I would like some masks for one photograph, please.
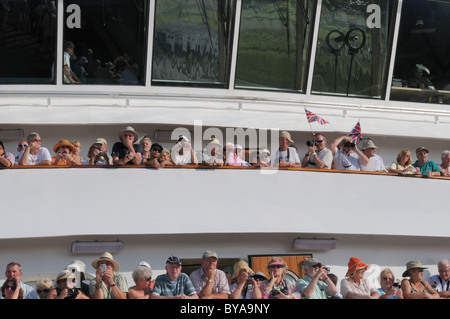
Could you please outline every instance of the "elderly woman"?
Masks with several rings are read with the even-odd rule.
[[[378,290],[380,297],[379,299],[404,299],[403,296],[402,291],[399,289],[398,285],[394,286],[395,277],[393,273],[389,268],[384,268],[380,273],[380,279],[379,277],[380,285],[381,286]]]
[[[420,261],[409,261],[406,265],[406,269],[402,276],[405,277],[410,277],[410,279],[403,279],[401,285],[402,292],[405,299],[441,299],[437,291],[435,291],[427,281],[422,280],[423,272],[428,267],[423,267]]]
[[[53,150],[56,156],[52,157],[52,165],[62,166],[81,165],[81,162],[79,158],[75,158],[73,154],[71,154],[74,150],[74,145],[67,140],[61,140],[56,144],[54,145]]]
[[[234,284],[231,284],[230,289],[231,293],[229,297],[231,299],[261,299],[262,295],[260,289],[254,289],[258,286],[254,278],[253,279],[254,272],[248,265],[246,261],[240,261],[234,264],[233,274],[231,280]]]
[[[40,299],[48,299],[48,296],[51,290],[54,288],[51,280],[47,278],[39,280],[36,284],[36,290],[37,294]]]
[[[410,151],[408,149],[404,149],[399,152],[395,163],[394,161],[388,169],[388,172],[392,173],[401,174],[415,174],[416,170],[415,169],[412,165],[412,160]]]
[[[0,141],[0,167],[9,167],[13,166],[15,162],[15,158],[13,154],[5,151],[4,145],[2,141]]]
[[[20,285],[19,279],[10,278],[5,281],[1,288],[2,297],[5,299],[24,299],[24,293]]]
[[[150,286],[152,282],[152,271],[149,265],[145,265],[142,263],[136,267],[132,274],[132,277],[135,283],[135,286],[129,288],[127,299],[150,299],[151,290]]]
[[[73,153],[72,151],[72,156],[74,160],[80,163],[84,163],[82,162],[86,160],[80,156],[81,148],[82,150],[81,143],[77,140],[73,140],[71,144],[74,146]]]
[[[370,264],[363,263],[359,258],[351,257],[348,263],[348,270],[346,274],[346,278],[341,281],[341,287],[340,291],[344,299],[379,299],[379,294],[376,288],[371,286],[369,281],[363,277],[366,270],[370,268]]]
[[[261,293],[263,299],[300,299],[301,295],[296,288],[295,283],[285,277],[288,269],[287,265],[281,257],[274,257],[268,262],[267,269],[270,275],[269,279],[262,282],[260,286]]]
[[[158,160],[162,168],[163,167],[168,166],[172,166],[173,164],[173,162],[171,160],[171,153],[169,150],[165,149],[164,148],[160,155]]]
[[[444,150],[441,155],[441,164],[438,165],[441,170],[442,171],[444,176],[450,176],[450,151],[448,150]]]

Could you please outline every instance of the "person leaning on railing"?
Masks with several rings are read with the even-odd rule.
[[[0,167],[10,167],[14,165],[15,159],[13,154],[5,151],[4,145],[2,141],[0,141]]]
[[[47,148],[41,146],[42,141],[40,135],[36,132],[32,132],[27,136],[28,147],[23,150],[19,153],[19,158],[18,165],[51,165],[52,159],[50,153]]]

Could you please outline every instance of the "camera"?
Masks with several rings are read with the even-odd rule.
[[[313,140],[311,141],[307,141],[306,144],[308,147],[312,146],[316,146],[318,145],[317,141]]]
[[[271,292],[272,296],[275,296],[280,294],[281,291],[283,294],[287,294],[288,293],[287,288],[283,288],[285,287],[277,289],[274,288]]]
[[[75,299],[77,297],[78,293],[77,289],[75,288],[70,288],[69,290],[68,288],[68,293],[67,297],[63,298],[66,299]],[[58,297],[61,293],[61,289],[60,288],[56,288],[57,293]]]
[[[348,147],[351,148],[355,147],[355,143],[346,141],[344,144],[344,147]]]
[[[401,286],[399,282],[394,282],[393,285],[393,287],[398,288],[402,287]]]
[[[254,277],[252,273],[250,272],[248,272],[248,279],[252,279]]]

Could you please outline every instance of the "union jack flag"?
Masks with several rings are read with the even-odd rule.
[[[354,128],[352,130],[349,134],[348,137],[349,135],[352,139],[352,141],[354,144],[358,144],[358,143],[361,139],[362,138],[362,134],[361,129],[360,122],[358,121]]]
[[[305,112],[307,117],[307,119],[309,123],[317,121],[320,125],[326,124],[330,123],[329,122],[313,113],[309,111],[305,108]]]

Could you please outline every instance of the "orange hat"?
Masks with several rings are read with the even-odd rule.
[[[348,270],[346,274],[346,277],[353,273],[355,271],[359,269],[363,269],[367,270],[370,266],[370,264],[366,264],[364,263],[359,259],[355,257],[351,257],[348,263]]]

